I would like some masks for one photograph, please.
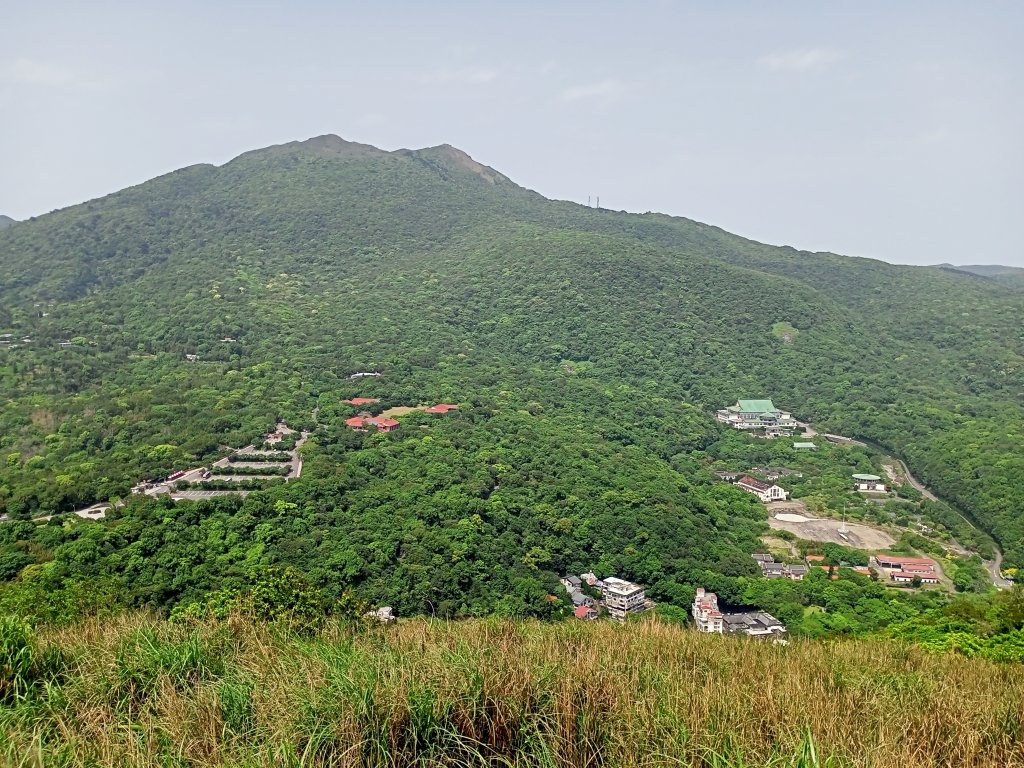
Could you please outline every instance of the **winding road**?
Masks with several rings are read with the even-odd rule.
[[[993,540],[994,559],[981,561],[988,571],[994,585],[1000,589],[1006,589],[1012,587],[1013,583],[1001,577],[1001,567],[1003,556],[1001,550]],[[939,501],[938,497],[912,475],[904,461],[895,457],[890,457],[899,464],[908,483],[917,490],[927,499],[933,501]],[[953,505],[949,505],[969,526],[977,528],[974,524]]]

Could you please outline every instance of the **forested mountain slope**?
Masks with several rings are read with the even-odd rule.
[[[52,542],[62,572],[137,579],[141,602],[164,605],[203,594],[260,562],[322,563],[331,589],[360,586],[409,610],[428,610],[442,600],[451,614],[487,612],[499,592],[518,606],[538,604],[552,572],[596,562],[674,594],[683,584],[746,572],[764,514],[742,492],[693,482],[705,451],[720,435],[708,413],[740,397],[768,395],[803,418],[887,445],[1002,543],[1009,562],[1024,563],[1024,459],[1018,447],[1024,431],[1024,297],[976,276],[765,246],[686,219],[612,212],[547,200],[451,147],[386,152],[329,136],[247,153],[221,167],[197,166],[4,230],[0,237],[0,330],[20,342],[0,352],[0,394],[3,398],[0,505],[14,517],[68,509],[126,493],[134,482],[249,442],[282,417],[295,427],[319,428],[308,448],[308,475],[275,495],[197,505],[190,524],[147,510],[150,528],[111,525],[119,538]],[[352,411],[339,402],[356,394],[382,398],[379,408],[444,400],[465,405],[458,417],[421,423],[412,414],[395,435],[353,435],[342,423]],[[176,574],[174,564],[192,540],[215,549],[221,561]],[[380,380],[352,382],[350,372],[381,370]],[[301,509],[281,518],[276,500]],[[779,322],[793,327],[786,339],[773,332]]]

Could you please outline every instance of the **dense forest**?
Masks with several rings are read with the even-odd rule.
[[[714,482],[707,468],[738,450],[710,414],[740,397],[767,397],[818,427],[870,441],[900,457],[948,503],[947,526],[985,555],[995,539],[1010,566],[1024,566],[1024,326],[1024,294],[992,278],[949,269],[909,267],[762,245],[696,222],[654,214],[635,215],[546,200],[449,146],[389,153],[329,136],[245,154],[222,167],[194,166],[103,198],[0,231],[0,513],[0,606],[38,621],[69,622],[82,612],[143,606],[166,612],[200,603],[222,590],[244,590],[270,568],[294,566],[331,600],[353,592],[407,614],[553,616],[566,608],[549,600],[561,573],[589,568],[642,581],[665,606],[685,607],[700,583],[735,603],[772,606],[809,635],[874,631],[902,622],[908,634],[948,624],[933,596],[900,595],[846,573],[839,587],[815,578],[786,595],[760,584],[750,555],[767,529],[763,509],[748,493]],[[260,438],[280,420],[309,432],[303,477],[240,497],[178,502],[130,495],[134,483],[212,461]],[[353,432],[344,422],[360,410],[342,402],[356,396],[378,399],[369,412],[436,402],[460,403],[450,415],[405,412],[395,433]],[[101,521],[69,521],[66,512],[108,499],[125,499]],[[1013,623],[975,620],[979,637],[1006,634]],[[847,472],[858,460],[835,459]]]

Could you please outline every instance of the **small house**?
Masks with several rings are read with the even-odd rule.
[[[566,591],[570,593],[581,590],[582,582],[578,576],[572,575],[561,577],[560,582],[566,590]]]
[[[459,406],[455,404],[450,404],[442,403],[440,404],[433,405],[424,409],[424,413],[437,414],[444,414],[450,411],[459,409]]]
[[[887,486],[881,482],[881,477],[877,475],[858,473],[851,475],[855,481],[854,486],[854,490],[865,493],[887,493]]]
[[[584,620],[594,620],[598,618],[598,612],[594,607],[587,605],[581,605],[575,609],[574,614],[577,619]]]

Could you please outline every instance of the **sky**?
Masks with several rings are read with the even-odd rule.
[[[586,202],[599,196],[603,208],[662,212],[704,221],[759,241],[915,264],[1024,263],[1019,230],[1024,208],[1024,3],[923,1],[629,2],[334,2],[51,2],[39,0],[0,7],[0,212],[21,219],[92,199],[193,163],[223,163],[249,149],[330,133],[390,150],[450,143],[546,197]]]

